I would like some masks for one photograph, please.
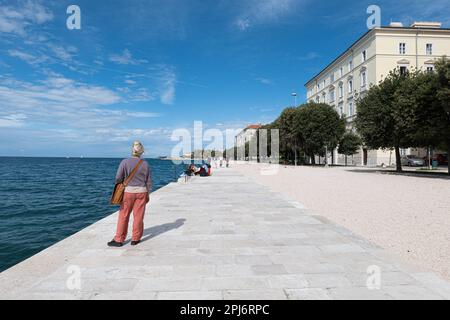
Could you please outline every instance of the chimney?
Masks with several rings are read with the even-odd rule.
[[[414,22],[411,26],[411,27],[416,28],[425,28],[440,29],[442,25],[442,23],[438,22]]]
[[[391,27],[402,28],[403,26],[404,25],[400,22],[391,22],[389,26]]]

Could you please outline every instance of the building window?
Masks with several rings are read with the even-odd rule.
[[[339,105],[339,114],[342,118],[343,114],[343,105],[341,102]]]
[[[349,106],[347,107],[349,107],[348,112],[349,112],[349,116],[353,116],[354,111],[353,108],[353,102],[349,102]]]
[[[406,43],[400,43],[399,46],[399,54],[406,54]]]
[[[365,87],[366,85],[367,78],[366,73],[365,71],[361,73],[361,87]]]
[[[349,80],[348,83],[348,92],[351,94],[353,91],[353,80]]]
[[[432,44],[428,43],[430,44],[426,44],[426,54],[428,55],[432,55],[433,53],[433,48]]]
[[[332,84],[335,80],[335,76],[334,71],[331,75],[330,80],[330,81]]]
[[[400,74],[402,75],[406,75],[408,71],[407,67],[405,66],[400,66]]]
[[[428,66],[427,69],[427,73],[433,73],[434,69],[432,66]]]
[[[319,103],[320,103],[320,98],[318,95],[316,98],[316,102]]]
[[[350,73],[353,69],[353,62],[354,61],[350,60],[348,65],[349,67],[349,71]]]
[[[335,92],[333,89],[331,92],[330,90],[329,96],[330,94],[329,99],[330,97],[330,102],[334,102],[335,100]]]
[[[361,54],[362,58],[362,62],[365,62],[367,58],[367,54],[365,49],[364,52],[363,50]]]
[[[341,84],[339,84],[339,98],[343,98],[343,85]]]
[[[340,67],[340,71],[339,74],[341,78],[343,75],[343,67]]]

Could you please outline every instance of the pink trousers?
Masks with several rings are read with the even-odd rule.
[[[133,211],[133,224],[132,241],[140,241],[143,235],[144,227],[144,217],[148,194],[146,193],[125,193],[123,201],[120,209],[117,227],[116,235],[114,239],[117,242],[123,243],[126,239],[128,230],[128,226],[131,213]]]

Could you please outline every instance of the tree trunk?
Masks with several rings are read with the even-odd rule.
[[[347,166],[347,155],[345,155],[345,166]]]
[[[317,164],[315,162],[315,157],[313,154],[311,157],[311,164],[313,165]]]
[[[396,163],[396,171],[398,172],[402,172],[401,156],[400,151],[400,147],[398,146],[395,147]]]
[[[448,175],[450,175],[450,143],[449,141],[448,146],[447,156],[448,164]]]
[[[294,149],[294,166],[297,166],[297,149]]]

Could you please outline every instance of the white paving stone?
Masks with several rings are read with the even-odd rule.
[[[218,299],[253,299],[257,300],[288,299],[450,299],[450,284],[432,273],[407,265],[345,229],[307,210],[304,206],[253,182],[232,169],[220,169],[210,178],[195,178],[187,183],[171,184],[152,194],[145,219],[144,242],[133,248],[128,243],[122,248],[108,248],[105,243],[112,238],[118,213],[111,215],[10,269],[0,274],[0,299],[173,299],[199,300]],[[369,290],[366,286],[369,266],[378,266],[381,271],[381,290]],[[66,286],[70,275],[67,271],[70,266],[80,267],[81,289],[71,290]]]
[[[314,288],[312,289],[285,289],[285,291],[289,300],[332,300],[331,296],[328,294],[327,290],[323,289]]]

